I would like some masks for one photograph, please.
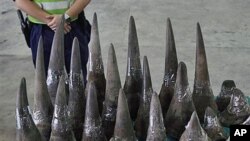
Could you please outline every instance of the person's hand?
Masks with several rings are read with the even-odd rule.
[[[66,34],[71,31],[71,28],[70,23],[65,23],[64,26],[64,33]]]
[[[54,31],[57,29],[60,24],[62,15],[52,15],[45,17],[50,21],[46,24]],[[69,23],[65,23],[64,26],[64,32],[65,34],[71,31],[71,27]]]
[[[48,25],[51,21],[53,18],[51,15],[47,15],[49,16],[46,16],[45,20],[43,22]]]
[[[62,15],[50,15],[46,17],[50,22],[47,23],[47,24],[51,29],[55,31],[59,25],[61,20]]]

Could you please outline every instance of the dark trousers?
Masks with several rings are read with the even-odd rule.
[[[85,83],[86,83],[87,67],[86,65],[88,60],[89,53],[88,48],[88,44],[90,40],[90,33],[91,27],[88,21],[86,19],[84,23],[82,23],[77,20],[70,23],[71,27],[71,31],[69,33],[65,34],[64,41],[65,51],[64,49],[65,57],[65,64],[67,73],[71,72],[70,71],[70,62],[71,58],[72,44],[74,37],[77,37],[79,41],[80,48],[81,62],[83,77]],[[41,36],[43,37],[44,57],[44,59],[46,75],[47,77],[47,73],[48,69],[52,43],[54,34],[54,31],[50,29],[47,25],[39,24],[32,24],[30,36],[30,46],[32,53],[32,57],[34,65],[35,67],[36,61],[37,52],[39,37]]]

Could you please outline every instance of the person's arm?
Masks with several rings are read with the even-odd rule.
[[[82,12],[85,7],[89,4],[90,0],[75,0],[75,2],[73,4],[65,13],[71,17],[75,17],[78,16],[79,13]]]
[[[49,14],[45,11],[41,9],[38,5],[33,2],[29,0],[16,0],[15,3],[17,7],[18,8],[23,11],[29,15],[34,17],[47,24],[52,20],[48,18],[46,18],[50,16],[50,14]]]
[[[90,0],[75,0],[75,1],[69,9],[65,12],[68,16],[72,18],[73,17],[77,17],[80,12],[82,12],[85,7],[89,4]],[[56,30],[56,29],[60,22],[61,15],[52,15],[47,17],[48,18],[52,18],[52,20],[47,24],[52,30]],[[69,32],[71,29],[70,25],[67,23],[65,23],[64,30],[65,28],[65,33]]]

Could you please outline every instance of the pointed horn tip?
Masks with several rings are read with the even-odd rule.
[[[59,82],[56,94],[55,103],[55,104],[60,105],[65,105],[66,104],[66,100],[65,85],[65,81],[64,76],[60,76],[59,81]]]
[[[197,22],[197,33],[199,36],[198,37],[200,37],[201,34],[202,35],[201,27],[199,22]]]
[[[36,71],[39,75],[41,72],[37,72],[45,69],[43,69],[44,63],[44,52],[43,39],[41,35],[39,38],[37,50],[36,65],[35,73]]]
[[[89,97],[88,94],[90,93],[94,93],[96,96],[97,97],[96,91],[97,93],[96,88],[94,81],[91,81],[87,83],[87,92],[88,90],[87,99]]]
[[[179,78],[182,80],[180,81],[184,81],[181,79],[185,78],[183,79],[187,79],[187,72],[187,68],[185,63],[181,61],[178,65],[177,72],[177,78]],[[187,81],[189,80],[185,80]]]
[[[128,106],[128,105],[127,101],[126,96],[122,88],[119,90],[118,100],[117,107],[117,117],[119,112],[120,113],[122,112],[120,111],[128,110],[129,117],[128,115],[129,118],[130,116]]]
[[[143,56],[143,62],[145,65],[148,61],[148,60],[147,56]]]
[[[41,83],[40,81],[43,81],[39,79],[46,79],[44,65],[44,52],[43,39],[41,35],[39,38],[39,40],[37,50],[36,64],[35,73],[35,81],[39,81],[38,82]]]
[[[22,76],[20,85],[20,89],[21,91],[24,87],[26,90],[26,79],[27,78],[23,77]]]
[[[92,23],[91,30],[91,34],[93,34],[92,32],[96,30],[98,31],[98,21],[96,11],[93,15]],[[91,35],[91,36],[92,36],[93,35]]]
[[[129,25],[132,26],[130,25],[135,25],[135,20],[133,16],[130,16],[129,21]]]
[[[149,67],[148,60],[147,56],[144,56],[143,59],[143,70],[142,74],[143,72],[143,77],[146,78],[149,76],[150,76],[150,72]]]
[[[43,39],[42,34],[39,38],[39,43],[42,42]]]
[[[132,121],[131,120],[129,111],[127,102],[126,97],[124,93],[122,88],[120,88],[119,93],[117,107],[116,120],[115,122],[114,135],[118,136],[122,136],[121,137],[125,135],[126,136],[127,136],[129,132],[129,135],[133,129]],[[122,131],[129,131],[127,132],[120,132]]]
[[[168,16],[167,21],[167,30],[168,34],[171,34],[172,28],[172,24],[170,18]]]
[[[190,120],[192,120],[196,118],[197,118],[199,121],[198,116],[196,111],[194,111],[191,116]]]
[[[182,73],[186,74],[187,72],[187,68],[185,63],[184,62],[180,62],[178,68],[180,67],[180,69],[181,73]]]
[[[154,91],[151,98],[150,107],[150,113],[155,111],[153,110],[151,110],[156,108],[161,111],[161,106],[158,94]]]
[[[22,76],[19,89],[18,94],[19,96],[26,88],[26,79],[27,78],[23,77]]]
[[[198,29],[199,27],[200,29],[200,23],[198,22],[196,24]]]
[[[26,79],[27,78],[23,77],[21,79],[21,85],[26,85]]]
[[[16,107],[22,108],[24,106],[28,106],[27,96],[26,83],[26,79],[27,78],[23,77],[22,76],[19,89],[17,93],[16,102]]]
[[[232,88],[237,86],[236,85],[234,81],[235,80],[224,80],[222,84],[222,87]]]
[[[199,22],[197,22],[197,32],[198,36],[200,34],[202,34],[201,27]]]
[[[117,66],[117,59],[115,49],[112,43],[111,42],[108,52],[108,65],[110,65],[110,64],[114,65],[115,62]],[[110,67],[112,66],[107,66]]]
[[[79,41],[77,37],[74,37],[72,47],[72,51],[73,53],[76,48],[75,46],[80,46],[79,45]],[[79,48],[80,47],[78,47],[78,48]],[[78,52],[78,49],[77,50]]]
[[[98,13],[94,12],[93,17],[93,23],[97,22],[97,14]]]
[[[91,115],[87,115],[85,116],[90,116],[95,117],[95,118],[100,116],[99,114],[98,101],[97,97],[97,93],[96,89],[95,84],[93,81],[89,81],[91,82],[88,82],[88,86],[87,91],[88,91],[86,99],[86,112],[90,114]]]
[[[203,37],[202,31],[199,23],[197,23],[196,38],[196,50],[197,54],[199,52],[205,52],[205,47]],[[205,54],[204,54],[205,56],[207,55]]]
[[[167,25],[170,26],[171,26],[171,20],[168,16],[167,21]]]
[[[37,52],[38,54],[38,50],[43,50],[43,37],[41,36],[39,37],[38,46]]]
[[[189,119],[188,126],[190,126],[192,128],[194,125],[199,124],[200,124],[200,122],[196,111],[194,111],[191,116],[190,121]]]
[[[58,27],[64,27],[65,20],[65,16],[63,14],[61,17],[60,26]]]
[[[96,17],[97,17],[97,13],[95,11],[93,16]]]
[[[118,105],[121,105],[119,103],[121,103],[121,101],[125,100],[127,104],[127,101],[126,96],[122,88],[120,88],[118,97]],[[122,101],[122,103],[123,103],[123,102]]]
[[[61,76],[60,76],[58,85],[57,92],[61,90],[59,89],[66,88],[64,87],[65,85],[65,80],[63,79],[65,79],[63,75]],[[57,94],[56,93],[56,95],[57,95]]]
[[[179,62],[178,68],[182,69],[186,69],[186,64],[185,63],[181,61],[182,62]]]
[[[131,14],[130,19],[131,20],[135,21],[134,20],[134,18]]]
[[[109,49],[109,53],[112,53],[113,55],[114,51],[114,47],[113,43],[110,43]]]
[[[77,37],[74,37],[73,42],[79,42],[79,41]]]

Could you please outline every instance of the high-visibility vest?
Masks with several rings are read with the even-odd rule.
[[[45,11],[49,13],[50,14],[64,14],[74,2],[76,0],[33,0],[34,4],[35,3]],[[46,24],[37,19],[36,18],[29,15],[28,16],[29,21],[34,22],[32,23],[44,24]]]

